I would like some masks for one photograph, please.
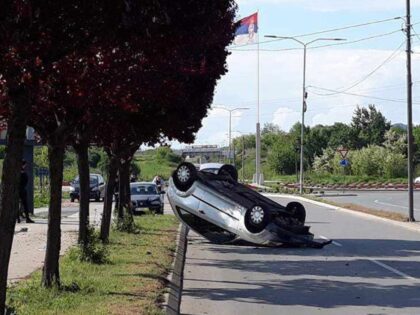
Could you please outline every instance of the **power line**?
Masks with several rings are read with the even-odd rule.
[[[356,40],[350,41],[345,41],[337,43],[332,44],[328,44],[316,46],[311,46],[306,49],[316,49],[335,46],[346,45],[352,44],[374,39],[392,35],[394,34],[403,31],[400,29],[397,30],[385,33],[373,35],[368,37],[362,38]],[[302,50],[302,48],[284,48],[282,49],[259,49],[260,52],[261,51],[291,51]],[[230,48],[230,50],[235,51],[257,51],[258,49],[242,49]]]
[[[339,92],[329,93],[323,94],[326,96],[334,95],[339,93],[346,92],[359,85],[365,81],[369,78],[385,65],[392,60],[402,52],[400,49],[406,42],[407,41],[403,41],[398,47],[397,49],[393,51],[391,55],[389,56],[369,73],[348,87],[343,89],[340,89]]]
[[[380,100],[390,102],[402,103],[406,103],[406,100],[396,99],[391,99],[373,96],[366,95],[354,93],[345,92],[341,92],[336,90],[329,89],[313,86],[308,86],[308,88],[312,88],[324,91],[332,92],[336,92],[338,94],[343,94],[353,96],[362,97],[372,99]],[[313,91],[310,93],[314,93],[316,95],[323,96],[327,96],[324,94]],[[414,103],[413,101],[413,105],[414,104],[420,105],[420,103]]]
[[[417,38],[418,39],[420,40],[420,37],[415,30],[412,24],[411,27],[411,28],[413,32]]]
[[[322,34],[328,33],[355,28],[363,27],[387,22],[397,20],[403,18],[398,16],[398,17],[389,18],[381,20],[375,20],[359,24],[357,24],[341,27],[330,29],[315,32],[296,35],[292,36],[293,37],[305,37]],[[280,41],[285,39],[275,39],[271,40],[268,40],[260,42],[259,43],[259,44],[263,44]],[[250,43],[252,44],[239,45],[233,46],[236,48],[247,46],[251,46],[258,45],[258,43]]]

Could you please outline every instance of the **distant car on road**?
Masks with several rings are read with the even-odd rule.
[[[134,207],[135,211],[147,208],[159,214],[163,214],[164,210],[164,191],[159,191],[157,185],[153,183],[149,182],[136,182],[130,184],[131,194],[131,200]]]
[[[90,174],[90,199],[93,199],[98,202],[102,199],[103,201],[105,194],[105,182],[103,177],[99,174]],[[76,179],[71,182],[70,193],[71,202],[73,202],[77,199],[78,200],[80,200],[80,183],[79,176],[77,176]]]
[[[168,198],[175,215],[183,222],[197,232],[214,243],[226,243],[238,240],[243,240],[253,243],[265,245],[281,245],[304,246],[321,248],[332,241],[316,241],[309,231],[309,227],[305,226],[306,212],[302,204],[295,202],[291,202],[285,207],[260,194],[247,186],[240,184],[237,180],[238,176],[236,168],[231,165],[204,167],[198,171],[192,163],[181,163],[174,172],[169,181]]]

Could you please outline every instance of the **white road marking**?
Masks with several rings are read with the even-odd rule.
[[[334,245],[339,247],[343,247],[343,245],[338,242],[334,241],[332,241],[332,245],[333,243]],[[322,239],[329,241],[330,239],[324,236],[320,235],[319,237]]]
[[[417,280],[417,279],[406,274],[386,264],[373,259],[370,259],[368,260],[375,264],[384,268],[389,271],[394,273],[406,279],[411,280]]]
[[[406,206],[397,205],[393,204],[384,202],[382,202],[378,200],[373,201],[377,204],[388,206],[400,208],[405,209],[410,209]],[[420,211],[419,209],[413,209],[416,211]]]

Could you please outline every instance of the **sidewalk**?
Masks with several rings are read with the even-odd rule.
[[[48,222],[47,219],[34,218],[35,224],[30,224],[22,223],[16,225],[15,233],[9,267],[8,280],[12,282],[18,281],[28,276],[37,269],[42,268],[44,260],[46,247]],[[63,210],[68,210],[77,211],[67,216],[63,215],[61,227],[62,232],[61,241],[61,254],[63,254],[73,245],[77,243],[78,220],[79,222],[78,204],[72,204],[71,207],[67,204],[63,204]],[[100,223],[103,204],[91,203],[90,208],[90,223],[96,225]],[[42,214],[48,212],[48,208],[39,208],[34,211],[36,215]]]

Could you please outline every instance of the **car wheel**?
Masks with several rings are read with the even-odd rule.
[[[237,170],[234,166],[229,164],[225,164],[219,169],[218,174],[221,175],[229,175],[234,181],[238,181],[238,174]]]
[[[197,171],[194,165],[190,163],[186,162],[180,164],[174,172],[173,175],[173,180],[176,188],[181,191],[187,191],[193,184],[197,177]]]
[[[100,202],[100,193],[98,193],[95,197],[95,202]]]
[[[301,203],[297,202],[289,202],[286,207],[286,211],[292,214],[292,217],[298,220],[302,225],[305,223],[306,217],[306,211],[304,207]]]
[[[245,225],[248,230],[252,233],[259,233],[263,231],[269,223],[270,217],[269,211],[267,210],[263,207],[259,205],[255,205],[250,208],[247,211],[245,215]]]

